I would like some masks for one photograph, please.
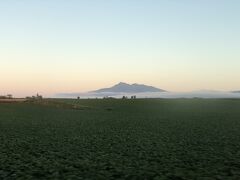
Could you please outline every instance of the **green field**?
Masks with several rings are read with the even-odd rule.
[[[207,179],[240,179],[240,100],[224,99],[220,100],[186,99],[149,99],[123,100],[107,99],[105,100],[60,100],[54,105],[31,103],[0,103],[0,179],[107,179]]]

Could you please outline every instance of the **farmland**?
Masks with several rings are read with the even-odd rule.
[[[240,179],[240,100],[230,99],[150,99],[119,100],[115,99],[95,100],[63,100],[57,99],[52,103],[36,103],[30,102],[0,103],[0,179],[225,179]]]

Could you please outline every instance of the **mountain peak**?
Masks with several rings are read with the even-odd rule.
[[[131,85],[124,82],[119,82],[119,83],[114,86],[121,85]]]

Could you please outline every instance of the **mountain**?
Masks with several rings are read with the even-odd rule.
[[[151,92],[166,92],[165,90],[159,89],[155,87],[151,86],[149,86],[141,84],[129,84],[122,82],[119,83],[109,88],[105,88],[90,92],[93,93],[104,93],[108,92],[117,93],[134,93]]]

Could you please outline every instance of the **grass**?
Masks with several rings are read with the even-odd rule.
[[[46,103],[0,103],[0,179],[155,179],[240,179],[240,100],[228,99],[177,99],[173,100],[155,99],[117,100],[113,99],[99,100],[69,100],[57,100]]]

